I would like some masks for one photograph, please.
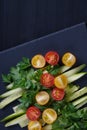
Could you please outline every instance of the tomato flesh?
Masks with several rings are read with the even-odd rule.
[[[65,65],[70,67],[74,65],[76,61],[76,58],[72,53],[68,52],[64,54],[62,58],[63,65],[64,63]]]
[[[33,121],[38,119],[39,118],[41,114],[40,110],[36,107],[34,106],[32,106],[28,108],[26,112],[27,117],[31,120]]]
[[[41,130],[42,128],[40,122],[36,120],[37,121],[30,121],[28,125],[28,130]]]
[[[43,73],[45,74],[42,74],[40,81],[40,83],[44,86],[48,88],[52,87],[54,83],[54,76],[48,73]]]
[[[51,93],[53,99],[56,100],[60,101],[61,100],[64,98],[65,92],[63,89],[59,89],[55,87],[52,91],[52,95]]]
[[[36,95],[36,100],[38,104],[43,105],[47,104],[48,103],[50,98],[49,94],[45,91],[40,91],[42,92],[38,92]]]
[[[54,81],[54,85],[58,88],[61,89],[65,89],[67,87],[68,81],[66,76],[62,74],[60,75],[56,77],[55,77]]]
[[[46,62],[44,56],[40,55],[42,54],[38,54],[36,55],[32,58],[31,63],[34,68],[40,68],[44,67]]]
[[[47,62],[48,63],[52,65],[57,65],[59,60],[59,54],[57,52],[53,51],[50,51],[46,53],[45,58]]]
[[[57,118],[57,114],[55,110],[51,108],[48,108],[44,110],[42,114],[42,119],[43,119],[45,123],[50,124],[52,124]]]

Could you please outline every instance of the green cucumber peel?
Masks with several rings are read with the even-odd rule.
[[[2,120],[0,121],[2,122],[10,120],[19,116],[24,114],[26,112],[22,110],[19,111],[10,115],[6,117]]]
[[[5,124],[5,127],[7,127],[18,124],[22,121],[23,121],[27,118],[26,114],[23,114],[23,115],[16,118],[10,121]]]
[[[24,118],[26,119],[18,123],[21,128],[23,128],[27,126],[29,122],[29,119],[28,118]],[[15,113],[21,110],[22,109],[18,106],[22,105],[20,104],[18,105],[14,107],[13,106],[13,110]]]

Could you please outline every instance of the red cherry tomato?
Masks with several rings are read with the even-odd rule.
[[[45,74],[42,74],[40,81],[42,85],[48,88],[52,87],[54,83],[54,76],[48,73],[43,73]]]
[[[34,106],[32,106],[28,108],[26,112],[27,117],[31,120],[33,121],[38,119],[39,118],[41,114],[40,110],[36,107]]]
[[[52,65],[57,65],[59,60],[59,54],[57,52],[53,51],[50,51],[46,53],[45,58],[45,59],[47,62],[48,63]]]
[[[65,94],[64,90],[62,89],[57,88],[55,87],[52,91],[52,97],[54,100],[58,100],[59,101],[63,99]]]

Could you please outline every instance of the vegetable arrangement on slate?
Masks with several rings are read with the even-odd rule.
[[[87,128],[87,108],[85,105],[87,102],[87,86],[82,87],[82,88],[78,85],[76,85],[74,81],[75,81],[87,74],[87,72],[81,71],[87,66],[84,64],[80,65],[76,67],[72,68],[76,62],[76,57],[71,52],[67,52],[63,55],[61,59],[58,53],[54,51],[49,51],[43,56],[42,54],[38,54],[34,56],[33,56],[31,60],[25,57],[14,67],[11,68],[9,74],[5,75],[5,74],[2,75],[3,81],[9,85],[6,86],[7,92],[4,93],[0,95],[0,98],[2,98],[2,100],[0,103],[0,109],[2,109],[14,101],[17,100],[19,101],[19,105],[13,107],[14,113],[8,116],[0,121],[5,122],[5,127],[11,126],[14,125],[19,124],[21,128],[28,126],[28,130],[86,130]],[[62,65],[60,65],[60,60],[62,63]]]

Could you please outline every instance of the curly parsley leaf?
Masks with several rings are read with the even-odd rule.
[[[24,57],[23,56],[22,61],[19,62],[16,66],[22,70],[27,68],[31,66],[30,60],[28,58]]]
[[[3,82],[7,83],[11,83],[12,77],[11,79],[11,75],[9,74],[5,75],[7,74],[2,74],[2,76]]]

